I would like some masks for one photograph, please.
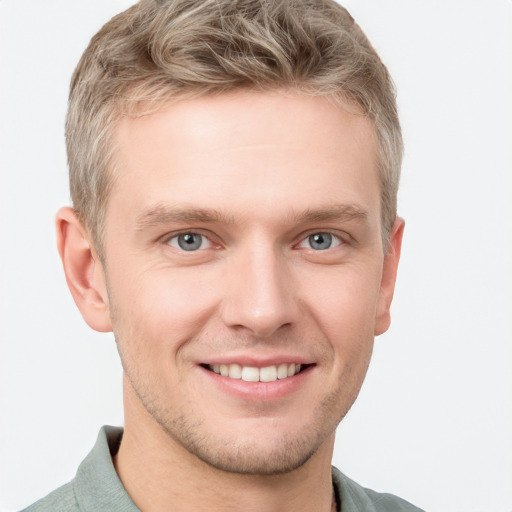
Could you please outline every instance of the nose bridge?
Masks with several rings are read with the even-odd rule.
[[[298,313],[290,274],[287,270],[286,260],[273,244],[260,241],[252,244],[241,250],[231,268],[232,272],[228,279],[229,284],[226,290],[224,310],[224,322],[231,327],[244,327],[258,336],[264,337],[269,336],[282,327],[295,322]]]

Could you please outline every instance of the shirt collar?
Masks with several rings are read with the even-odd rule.
[[[80,465],[73,483],[75,495],[81,510],[88,512],[100,510],[131,512],[140,512],[127,493],[117,474],[113,464],[112,457],[117,453],[123,434],[123,428],[108,426],[103,426],[100,431],[96,442],[92,450]],[[338,512],[375,512],[375,507],[365,492],[362,492],[361,487],[333,467],[331,472],[338,505]]]
[[[100,431],[95,445],[92,450],[79,466],[76,477],[73,483],[75,495],[81,510],[85,512],[91,512],[100,510],[131,512],[140,512],[127,493],[118,476],[113,464],[112,458],[117,452],[123,433],[123,429],[109,426],[103,426]]]

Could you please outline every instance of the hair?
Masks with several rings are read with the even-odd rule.
[[[385,249],[396,214],[396,205],[403,146],[393,83],[386,68],[362,31],[347,11],[333,0],[142,0],[109,21],[92,39],[72,76],[66,125],[66,138],[72,203],[78,216],[90,234],[98,254],[102,257],[104,218],[109,195],[117,175],[115,133],[119,120],[124,116],[138,116],[157,111],[171,101],[208,94],[216,94],[241,89],[264,91],[290,89],[306,95],[325,96],[353,106],[373,122],[378,146],[378,171],[381,194],[382,240]]]

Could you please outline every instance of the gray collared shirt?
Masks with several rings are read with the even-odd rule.
[[[25,512],[140,512],[127,493],[116,473],[111,457],[117,452],[123,433],[121,428],[105,426],[100,431],[95,446],[80,465],[74,479],[22,511]],[[337,496],[338,512],[423,512],[422,510],[395,496],[388,494],[382,494],[362,487],[348,478],[334,467],[332,471],[334,489]]]

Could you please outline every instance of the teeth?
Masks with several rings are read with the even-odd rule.
[[[243,367],[241,376],[242,380],[249,382],[258,382],[260,378],[259,371],[259,369],[255,367]]]
[[[262,368],[259,372],[259,380],[262,382],[271,382],[277,380],[277,370],[276,366],[271,366],[269,367]]]
[[[287,377],[288,377],[288,365],[284,363],[285,364],[280,364],[277,370],[277,378],[279,379],[283,379]]]
[[[271,382],[293,376],[301,371],[301,365],[293,363],[289,364],[283,363],[277,366],[270,366],[262,368],[244,366],[237,364],[232,364],[228,365],[224,364],[219,364],[209,365],[209,369],[214,372],[223,376],[233,379],[241,379],[248,382]]]
[[[232,364],[230,365],[229,366],[229,372],[228,374],[229,378],[236,379],[241,379],[242,375],[242,368],[240,365],[236,364]]]

